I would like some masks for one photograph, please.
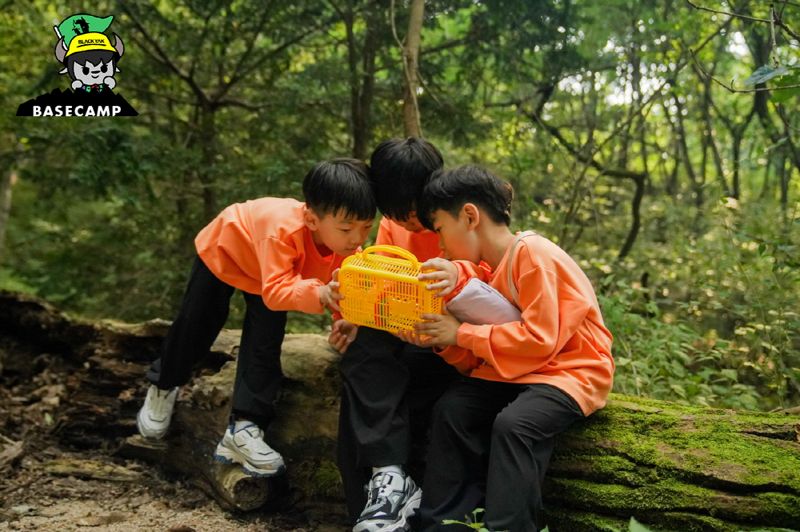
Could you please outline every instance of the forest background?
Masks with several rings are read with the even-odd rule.
[[[194,235],[227,204],[261,196],[301,196],[301,178],[316,161],[337,156],[365,158],[380,140],[419,132],[440,147],[448,166],[466,163],[484,164],[515,185],[513,229],[533,229],[553,239],[576,259],[595,284],[607,323],[615,337],[616,391],[702,405],[764,410],[800,405],[800,118],[799,3],[791,1],[481,0],[273,0],[262,2],[206,0],[83,3],[35,0],[0,3],[0,288],[35,294],[79,316],[134,321],[174,316],[192,260]],[[140,114],[132,119],[17,118],[15,108],[26,100],[69,84],[54,56],[54,23],[89,9],[92,15],[115,15],[110,29],[126,42],[116,88]],[[290,331],[323,331],[330,318],[292,315]],[[243,304],[236,296],[228,325],[238,328]]]

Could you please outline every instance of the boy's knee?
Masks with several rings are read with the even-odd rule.
[[[434,407],[432,417],[432,425],[434,429],[441,428],[446,428],[450,430],[460,428],[464,423],[465,416],[468,412],[463,412],[463,405],[457,399],[445,393],[437,402]]]
[[[518,435],[520,432],[520,421],[518,417],[507,412],[501,412],[496,417],[493,423],[492,430],[492,435],[493,439],[504,439]]]

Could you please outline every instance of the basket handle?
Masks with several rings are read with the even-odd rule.
[[[410,261],[415,269],[419,269],[420,265],[418,260],[414,254],[400,247],[391,245],[374,245],[368,247],[362,251],[365,258],[368,258],[367,255],[378,253],[389,253],[406,259]]]

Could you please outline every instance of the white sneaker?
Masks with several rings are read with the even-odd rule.
[[[144,437],[150,439],[162,439],[166,433],[169,427],[178,391],[178,386],[168,390],[159,389],[156,385],[150,385],[145,401],[138,413],[137,418],[137,426],[140,434]]]
[[[241,464],[248,475],[259,477],[271,477],[282,473],[285,469],[284,461],[281,455],[265,443],[263,431],[253,422],[245,420],[239,420],[229,425],[222,439],[217,446],[214,456],[215,461],[229,464],[234,463]]]
[[[377,472],[372,477],[367,487],[368,499],[366,506],[353,529],[353,532],[379,532],[402,531],[408,530],[410,526],[408,520],[418,509],[421,501],[422,491],[409,476],[402,473],[388,472]]]

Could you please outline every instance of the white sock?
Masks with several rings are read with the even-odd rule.
[[[403,469],[401,465],[387,465],[389,466],[373,467],[372,470],[372,474],[373,476],[378,473],[394,473],[399,475],[404,476]]]

